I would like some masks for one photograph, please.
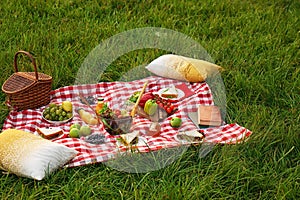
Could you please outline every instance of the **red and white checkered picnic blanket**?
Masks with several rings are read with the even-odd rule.
[[[147,145],[138,146],[139,152],[143,152],[156,151],[165,148],[170,148],[183,145],[174,138],[179,131],[184,131],[196,129],[196,127],[188,117],[187,113],[197,111],[197,106],[201,104],[204,105],[213,105],[212,93],[207,83],[187,83],[155,76],[151,76],[146,78],[129,82],[104,82],[93,84],[66,86],[52,91],[51,96],[51,102],[61,102],[65,100],[72,101],[74,107],[77,108],[81,107],[88,111],[89,109],[86,104],[82,104],[78,95],[80,93],[86,96],[103,97],[105,102],[109,102],[110,107],[114,108],[118,108],[123,105],[134,92],[141,90],[145,82],[148,81],[146,92],[156,92],[163,88],[166,88],[173,84],[176,86],[184,83],[194,94],[181,100],[173,102],[179,109],[176,113],[164,120],[161,124],[162,129],[161,133],[158,137],[144,136],[146,128],[150,126],[150,121],[141,117],[136,117],[133,122],[142,135],[146,140]],[[70,125],[76,122],[83,123],[76,111],[73,119],[66,123],[58,125],[50,124],[42,119],[42,113],[45,106],[37,109],[31,109],[20,111],[11,111],[4,122],[3,129],[13,128],[22,130],[36,134],[36,127],[51,127],[55,126],[63,129],[65,134],[53,141],[75,149],[80,153],[65,166],[70,167],[81,166],[94,163],[107,161],[115,157],[116,154],[125,149],[117,145],[116,136],[109,135],[105,130],[102,124],[95,126],[91,126],[93,133],[101,133],[105,135],[106,142],[103,144],[90,144],[81,139],[73,138],[68,137]],[[219,143],[224,144],[235,144],[245,140],[250,136],[252,132],[245,128],[234,123],[224,125],[219,127],[209,128],[203,130],[206,137],[205,142]],[[177,116],[182,118],[183,124],[179,129],[175,129],[170,126],[169,121],[172,116]]]

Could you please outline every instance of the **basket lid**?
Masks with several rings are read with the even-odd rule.
[[[12,75],[6,80],[2,86],[3,93],[4,92],[10,94],[18,92],[27,88],[31,86],[37,82],[37,81],[33,79],[29,79],[25,77],[20,75],[20,72],[17,72]]]
[[[38,73],[38,80],[41,81],[51,81],[52,79],[52,77],[46,74],[39,72]],[[22,74],[21,75],[30,79],[36,80],[36,76],[35,72],[22,72]]]

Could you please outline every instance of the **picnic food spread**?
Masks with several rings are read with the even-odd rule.
[[[220,68],[213,64],[208,64],[204,62],[206,70],[211,71],[196,82],[192,83],[185,81],[192,76],[185,75],[184,80],[161,76],[160,74],[129,82],[102,82],[94,84],[67,86],[53,90],[51,94],[51,102],[38,108],[11,111],[4,122],[3,130],[12,129],[19,130],[39,136],[44,140],[64,146],[69,149],[76,151],[76,155],[64,163],[64,167],[73,167],[107,161],[113,158],[121,151],[126,151],[130,149],[138,149],[138,152],[143,153],[185,145],[200,145],[203,141],[222,144],[234,144],[244,141],[252,132],[237,124],[215,123],[220,121],[220,113],[212,111],[214,118],[205,117],[200,106],[207,106],[204,108],[215,108],[210,88],[203,78],[209,76],[213,70],[206,69],[210,66],[219,70]],[[196,112],[199,117],[195,125],[188,115],[191,112]],[[202,122],[212,122],[213,126],[203,129],[199,128]],[[195,69],[201,68],[196,61],[180,57],[180,59],[191,61]]]

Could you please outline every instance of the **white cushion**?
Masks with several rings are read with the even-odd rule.
[[[212,76],[223,69],[223,68],[217,65],[203,60],[195,59],[177,55],[170,54],[166,54],[159,57],[151,62],[146,68],[148,70],[154,74],[159,76],[183,81],[194,82],[201,82],[205,81],[208,77]]]
[[[25,132],[21,130],[11,129],[7,129],[0,134],[0,167],[1,169],[17,175],[34,179],[38,180],[42,180],[44,177],[65,164],[77,155],[77,151],[61,144],[56,143],[38,136],[31,133]]]

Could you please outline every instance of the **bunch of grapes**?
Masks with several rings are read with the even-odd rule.
[[[162,98],[157,94],[155,94],[154,97],[154,99],[160,108],[164,109],[167,113],[169,115],[173,114],[174,113],[178,110],[177,106],[173,105],[171,102],[171,100]]]
[[[93,134],[88,136],[85,138],[86,143],[87,142],[93,144],[101,144],[105,143],[105,136],[102,134]]]
[[[51,103],[48,107],[47,106],[43,112],[43,116],[46,120],[55,121],[64,121],[70,119],[73,115],[72,111],[66,112],[62,107],[62,105],[58,105],[53,103]]]

